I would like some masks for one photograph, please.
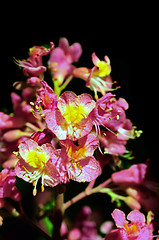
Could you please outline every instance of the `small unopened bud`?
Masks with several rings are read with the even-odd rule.
[[[12,130],[8,131],[3,135],[3,139],[8,142],[11,142],[16,140],[21,137],[22,133],[19,129],[15,129],[17,130]]]
[[[136,189],[132,188],[127,188],[126,191],[127,194],[136,199],[138,199],[138,191]]]
[[[141,208],[141,206],[139,202],[134,198],[130,196],[129,196],[125,198],[125,202],[131,209],[135,209],[140,210]]]
[[[81,233],[79,229],[77,228],[72,229],[69,233],[69,240],[80,240],[81,238]]]
[[[23,134],[21,133],[23,132],[18,129],[15,130],[6,131],[8,132],[4,133],[3,138],[5,141],[10,142],[14,141],[21,137]]]
[[[1,227],[3,223],[3,219],[1,215],[0,217],[0,225]]]
[[[26,136],[30,137],[31,135],[31,133],[27,132],[22,132],[21,130],[17,129],[16,130],[12,130],[8,131],[5,133],[4,132],[3,139],[8,142],[12,142],[17,140],[21,137],[24,136],[28,137]]]

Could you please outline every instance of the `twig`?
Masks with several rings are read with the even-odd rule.
[[[92,188],[94,184],[94,182],[90,182],[86,189],[82,192],[77,195],[70,200],[64,204],[64,211],[73,204],[86,197],[90,195],[95,193],[100,192],[100,189],[108,185],[111,181],[111,179],[109,179],[107,180],[101,184],[100,183],[97,187],[93,188]]]

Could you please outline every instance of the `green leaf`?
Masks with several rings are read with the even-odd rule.
[[[50,220],[48,216],[46,216],[43,220],[44,223],[47,229],[48,234],[51,236],[52,236],[53,228],[53,224]]]

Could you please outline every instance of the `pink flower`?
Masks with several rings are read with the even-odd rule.
[[[114,230],[108,234],[106,236],[105,240],[146,240],[151,240],[154,238],[153,237],[152,230],[153,232],[152,226],[149,222],[147,225],[145,218],[145,217],[142,213],[137,210],[134,210],[130,212],[127,216],[127,219],[131,222],[129,222],[126,220],[124,212],[118,209],[115,209],[112,214],[113,220],[114,218],[115,223],[118,228],[117,230]]]
[[[112,87],[112,80],[109,74],[110,74],[111,70],[110,61],[108,57],[106,56],[104,57],[104,61],[102,61],[97,57],[95,53],[93,53],[92,56],[92,60],[94,64],[94,67],[91,69],[84,67],[74,69],[73,74],[76,77],[81,78],[86,81],[86,86],[93,90],[95,94],[95,98],[98,99],[98,97],[97,92],[101,92],[103,96],[107,92],[113,90]]]
[[[43,74],[46,70],[46,66],[45,68],[42,64],[42,56],[49,54],[52,49],[54,48],[54,45],[51,41],[50,46],[50,48],[48,49],[42,46],[35,46],[29,49],[29,58],[26,60],[21,60],[23,61],[17,60],[15,58],[16,63],[21,67],[23,67],[24,75],[27,76],[36,76],[42,78],[43,76]]]
[[[42,186],[41,187],[42,191],[44,191],[44,186],[49,186],[53,187],[57,185],[60,181],[60,176],[54,164],[55,164],[56,161],[58,157],[56,152],[54,148],[51,144],[47,143],[40,146],[39,147],[38,143],[31,139],[29,139],[19,145],[19,151],[18,156],[19,160],[15,168],[16,175],[26,181],[29,182],[33,183],[34,188],[33,193],[35,196],[37,192],[36,188],[38,180],[41,178],[41,182]]]
[[[61,140],[63,140],[67,138],[74,140],[79,139],[79,138],[84,136],[90,132],[92,128],[93,124],[91,119],[88,116],[89,114],[95,106],[95,102],[93,101],[91,96],[88,94],[82,94],[78,96],[74,93],[70,91],[66,91],[68,92],[65,92],[59,97],[57,105],[57,110],[47,113],[46,116],[45,120],[49,129]]]
[[[125,111],[128,107],[128,103],[124,99],[120,98],[119,100],[116,100],[113,94],[109,93],[108,93],[104,95],[104,96],[97,100],[96,105],[96,106],[93,110],[89,115],[89,116],[92,120],[96,128],[98,134],[99,132],[100,134],[100,130],[99,126],[103,126],[107,129],[113,131],[117,131],[119,128],[120,127],[124,126],[126,120],[126,116]]]
[[[112,181],[115,183],[127,187],[125,186],[140,185],[138,184],[142,185],[144,182],[147,167],[146,164],[135,164],[130,167],[130,168],[122,170],[118,172],[112,174]]]
[[[153,181],[152,177],[150,178],[147,177],[147,173],[149,169],[147,165],[142,163],[140,164],[135,164],[133,165],[129,168],[112,174],[112,180],[115,184],[120,185],[122,189],[125,188],[126,193],[136,201],[138,201],[146,211],[151,211],[157,214],[159,213],[159,210],[158,205],[159,199],[157,187],[157,182]]]
[[[100,136],[99,134],[99,139],[101,143],[101,147],[104,147],[104,153],[106,154],[117,155],[115,156],[120,155],[121,155],[125,153],[126,149],[125,144],[126,146],[127,141],[124,139],[123,138],[121,134],[117,134],[116,136],[116,134],[109,131],[105,132],[102,131]]]
[[[78,43],[74,43],[73,45],[69,46],[68,40],[66,38],[62,38],[59,42],[59,46],[56,48],[51,52],[49,62],[48,61],[49,67],[54,77],[54,79],[58,80],[59,85],[61,85],[66,77],[69,75],[71,75],[74,68],[74,66],[70,64],[74,63],[72,62],[77,62],[80,57],[82,53],[82,49],[80,44]]]
[[[57,104],[58,98],[56,94],[54,94],[54,92],[52,88],[44,81],[41,81],[42,86],[41,88],[37,90],[37,94],[36,105],[41,107],[42,113],[44,113],[48,111],[52,111],[56,109],[57,108]]]
[[[27,122],[33,122],[33,124],[36,120],[36,118],[35,118],[30,110],[31,109],[31,105],[29,104],[22,98],[18,95],[16,93],[12,92],[11,94],[12,104],[13,102],[14,115],[20,119],[22,119],[24,123]]]
[[[11,198],[16,201],[20,201],[21,197],[21,195],[17,188],[15,187],[16,181],[15,174],[14,170],[3,169],[0,173],[0,199],[8,197]]]
[[[18,128],[23,126],[25,122],[24,119],[21,118],[17,116],[10,116],[2,112],[0,112],[0,132],[4,130],[5,130],[13,128]]]
[[[75,145],[73,141],[67,139],[67,140],[60,141],[61,145],[63,146],[61,150],[61,158],[63,163],[61,164],[65,165],[66,163],[67,175],[68,173],[68,178],[74,180],[74,181],[83,182],[87,181],[89,182],[94,179],[97,178],[100,173],[100,168],[99,164],[95,158],[94,159],[93,154],[98,145],[98,141],[95,135],[91,134],[89,134],[78,140],[78,146]]]

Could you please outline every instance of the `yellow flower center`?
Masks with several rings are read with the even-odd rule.
[[[29,152],[27,156],[26,161],[29,165],[35,168],[42,169],[46,163],[49,159],[49,158],[46,154],[46,153],[38,151],[33,150]]]
[[[67,123],[72,124],[78,124],[82,119],[87,117],[87,115],[83,106],[79,105],[75,106],[75,105],[68,104],[70,105],[67,105],[65,112],[63,113],[62,114],[67,122]]]
[[[68,151],[68,155],[71,159],[76,160],[81,159],[85,157],[85,152],[86,154],[87,149],[84,147],[77,149],[73,149],[72,146],[71,146]]]
[[[98,69],[98,70],[94,73],[100,77],[103,77],[110,74],[110,69],[108,63],[107,63],[104,61],[99,61],[97,65]]]
[[[129,226],[125,223],[123,224],[125,228],[128,235],[130,235],[134,234],[138,232],[138,224],[137,223],[133,223],[133,224]]]

